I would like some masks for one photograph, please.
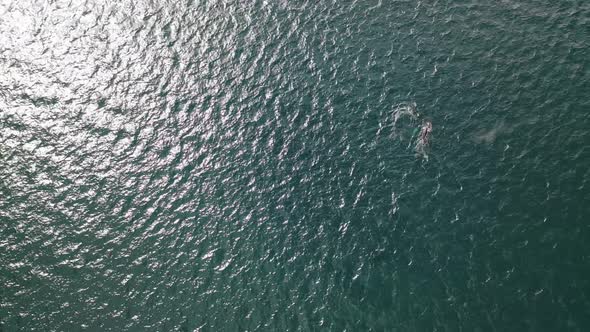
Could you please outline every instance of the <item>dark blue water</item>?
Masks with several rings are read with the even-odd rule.
[[[590,69],[589,47],[590,3],[583,1],[301,1],[45,1],[26,0],[0,3],[0,331],[588,331],[590,327],[590,170]],[[421,127],[430,120],[433,129],[426,142],[421,137]]]

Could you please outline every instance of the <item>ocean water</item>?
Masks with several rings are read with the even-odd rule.
[[[590,29],[590,2],[581,0],[337,1],[212,1],[7,0],[0,2],[0,331],[590,331]],[[427,120],[434,126],[425,150],[416,149],[418,129]]]

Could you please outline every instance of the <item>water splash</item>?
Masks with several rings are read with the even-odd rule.
[[[512,133],[515,127],[516,126],[509,126],[503,120],[498,122],[490,129],[482,129],[477,132],[473,135],[472,139],[475,143],[482,144],[493,144],[499,135],[508,134]]]
[[[409,118],[411,122],[410,125],[412,125],[418,119],[419,115],[417,111],[417,106],[415,102],[410,103],[403,103],[395,106],[391,114],[392,120],[390,126],[394,127],[392,128],[391,136],[395,138],[399,135],[399,131],[397,126],[400,119],[405,118]]]

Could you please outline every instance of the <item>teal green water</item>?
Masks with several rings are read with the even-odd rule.
[[[0,331],[590,331],[590,98],[589,40],[590,2],[584,1],[255,1],[26,1],[0,3]],[[434,127],[425,151],[416,148],[419,127],[428,118]]]

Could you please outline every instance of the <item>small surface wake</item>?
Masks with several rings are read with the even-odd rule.
[[[392,117],[392,121],[391,125],[393,128],[391,136],[396,137],[399,131],[397,125],[398,127],[398,121],[403,118],[409,118],[411,126],[418,118],[419,114],[417,111],[416,102],[406,103],[397,105],[391,113]]]

